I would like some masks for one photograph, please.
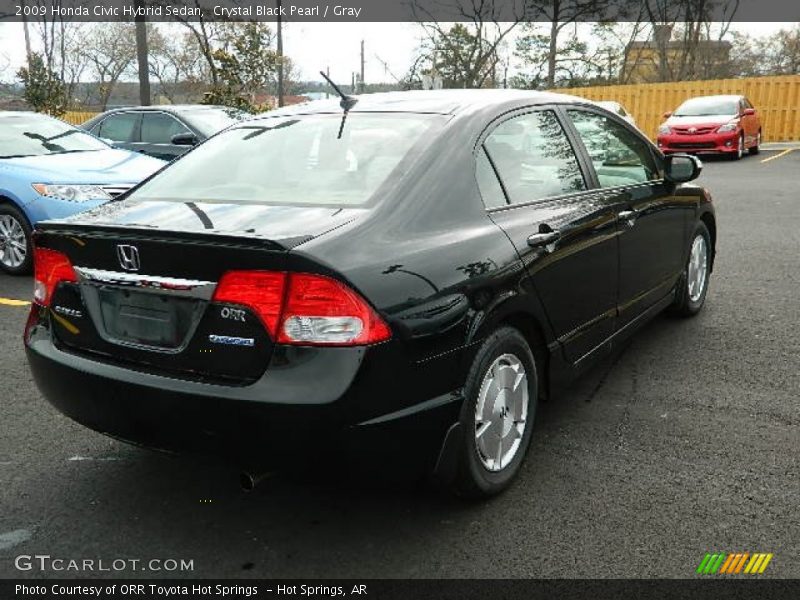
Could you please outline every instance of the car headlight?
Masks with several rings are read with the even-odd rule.
[[[718,128],[717,132],[722,133],[731,132],[737,129],[739,125],[738,121],[731,121]]]
[[[665,125],[661,125],[658,129],[658,133],[660,134],[667,135],[671,133],[671,130],[669,126]]]
[[[96,185],[54,184],[31,184],[35,191],[42,196],[60,199],[72,202],[85,202],[95,200],[108,200],[112,197],[100,187]]]

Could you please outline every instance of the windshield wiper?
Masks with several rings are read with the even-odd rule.
[[[338,134],[337,139],[341,139],[345,122],[349,112],[359,100],[355,97],[346,95],[329,77],[324,71],[319,71],[323,78],[327,81],[340,97],[340,107],[344,110]]]

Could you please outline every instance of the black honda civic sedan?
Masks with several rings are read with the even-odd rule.
[[[269,113],[219,133],[115,201],[74,218],[40,224],[35,235],[35,301],[24,333],[28,359],[39,388],[51,403],[74,420],[113,437],[157,449],[231,451],[289,470],[302,457],[376,452],[390,469],[396,458],[418,458],[439,480],[462,495],[487,496],[505,489],[518,471],[530,444],[537,407],[663,309],[689,317],[703,308],[714,259],[717,227],[709,193],[688,183],[702,168],[696,157],[662,154],[629,123],[590,102],[558,94],[500,90],[468,90],[377,94],[319,103]]]

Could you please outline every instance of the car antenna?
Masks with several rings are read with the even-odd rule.
[[[344,112],[342,118],[337,139],[341,139],[345,122],[348,114],[358,101],[356,97],[346,95],[330,78],[324,71],[320,71],[321,76],[326,80],[341,98],[340,105]]]

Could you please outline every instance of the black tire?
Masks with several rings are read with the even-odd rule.
[[[759,131],[757,135],[757,137],[755,145],[749,149],[749,153],[752,155],[758,155],[760,152],[761,135],[761,131]]]
[[[744,148],[744,135],[742,131],[739,136],[738,143],[737,152],[731,154],[731,160],[736,161],[742,159],[744,156],[745,149]]]
[[[4,203],[0,203],[0,217],[9,217],[19,224],[24,234],[25,244],[25,259],[18,265],[12,266],[5,264],[3,259],[0,257],[0,270],[12,275],[24,275],[29,274],[32,270],[33,257],[32,246],[32,231],[29,222],[25,217],[15,206]],[[0,237],[2,237],[2,231],[0,231]]]
[[[710,234],[705,224],[700,221],[691,237],[686,265],[676,287],[675,294],[675,300],[669,309],[672,314],[683,317],[692,317],[699,313],[703,308],[708,290],[713,258],[713,251]],[[702,238],[706,247],[706,262],[704,283],[700,294],[695,293],[694,298],[690,291],[689,280],[689,272],[692,259],[692,247],[698,237]]]
[[[493,332],[485,341],[479,350],[470,369],[465,387],[465,399],[461,413],[461,424],[464,433],[459,454],[457,472],[451,488],[459,496],[471,498],[486,498],[504,491],[511,483],[517,474],[529,448],[538,401],[538,373],[534,356],[527,342],[518,330],[505,326]],[[494,472],[485,466],[480,456],[475,434],[477,425],[476,412],[482,385],[490,367],[505,355],[513,355],[526,370],[528,398],[527,413],[519,445],[509,463]]]

